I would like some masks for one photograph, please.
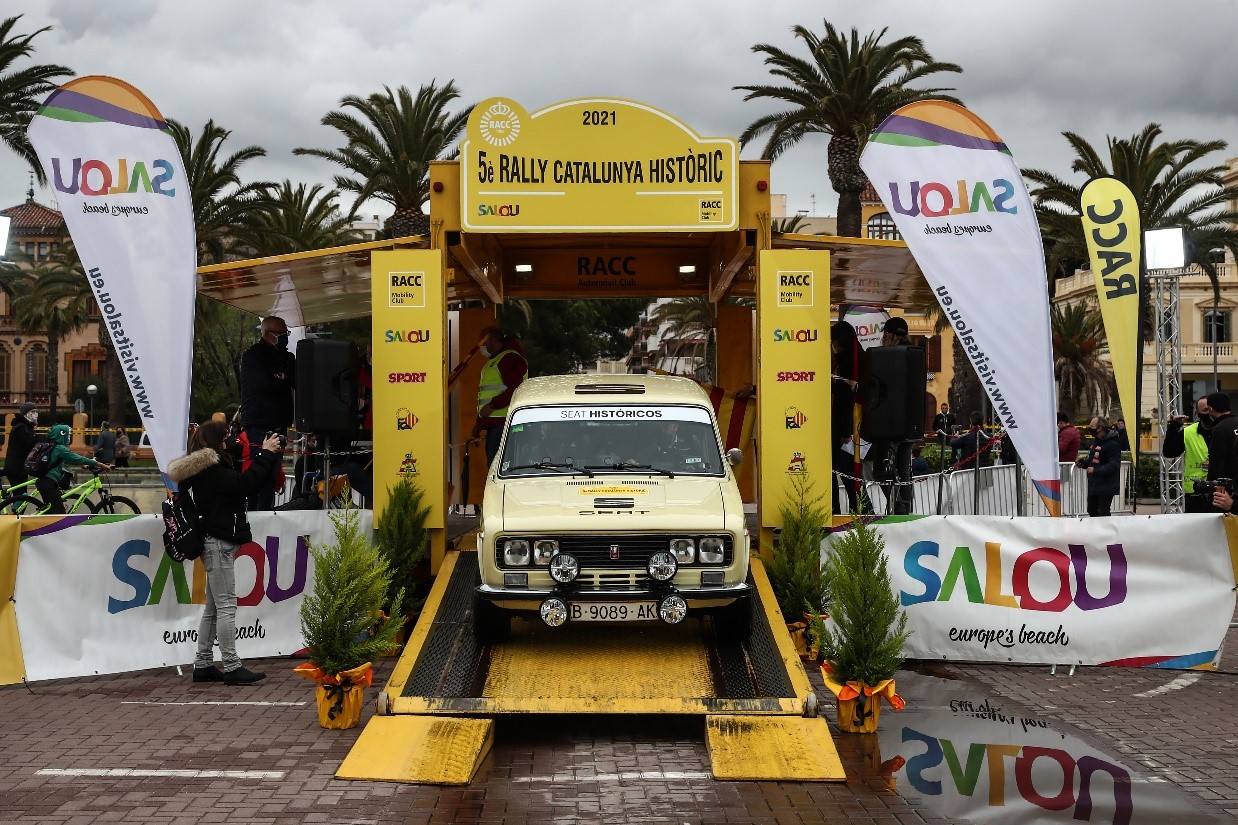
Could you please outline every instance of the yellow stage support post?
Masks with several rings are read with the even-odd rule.
[[[426,524],[431,530],[431,564],[436,570],[445,552],[447,480],[446,294],[441,252],[436,250],[375,251],[372,258],[372,304],[375,519],[379,519],[388,499],[388,488],[405,477],[424,489],[430,513]]]

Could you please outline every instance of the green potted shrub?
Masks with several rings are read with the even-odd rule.
[[[387,592],[388,602],[392,607],[392,615],[400,617],[405,626],[411,626],[411,620],[419,609],[422,600],[417,597],[418,568],[428,553],[430,534],[426,524],[431,510],[424,502],[426,493],[409,479],[401,478],[397,484],[388,487],[387,504],[375,522],[374,545],[389,567],[391,579]],[[395,595],[402,590],[405,596],[397,603]]]
[[[302,629],[310,661],[295,668],[296,673],[318,683],[317,699],[320,724],[325,728],[344,729],[358,725],[364,689],[372,682],[372,662],[391,648],[402,623],[387,617],[383,611],[389,605],[387,593],[391,578],[387,563],[360,528],[359,510],[350,508],[330,511],[335,541],[310,546],[314,567],[313,590],[305,597],[300,610]],[[405,594],[400,589],[394,599],[401,604]]]
[[[853,519],[851,529],[832,535],[824,571],[833,585],[828,605],[829,621],[823,629],[821,652],[825,663],[821,669],[827,685],[838,699],[838,726],[844,732],[873,732],[878,725],[881,696],[885,697],[897,711],[905,705],[894,689],[894,674],[902,664],[904,645],[910,634],[906,627],[907,618],[891,585],[884,552],[884,540],[874,529],[859,519]]]
[[[781,613],[799,653],[806,658],[816,658],[811,649],[820,638],[808,635],[809,627],[823,620],[831,585],[822,564],[821,545],[829,525],[829,510],[821,495],[815,494],[814,485],[806,476],[792,477],[792,490],[780,508],[783,525],[773,547],[769,549],[766,571]]]

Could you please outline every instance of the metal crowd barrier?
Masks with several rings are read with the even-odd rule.
[[[915,477],[912,482],[914,495],[912,507],[912,514],[1016,516],[1020,513],[1019,500],[1023,501],[1022,513],[1028,516],[1047,516],[1048,512],[1032,484],[1026,468],[1021,465],[998,465],[976,469],[968,469]],[[1062,485],[1062,516],[1082,516],[1087,514],[1087,470],[1070,463],[1061,463],[1059,468]],[[1115,514],[1134,513],[1133,462],[1123,460],[1120,467],[1120,493],[1114,499],[1111,511]],[[881,482],[865,481],[865,489],[875,513],[888,513],[885,491]],[[840,511],[847,513],[846,497],[840,485]]]

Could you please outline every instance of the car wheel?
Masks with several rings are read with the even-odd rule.
[[[510,636],[511,614],[507,611],[497,607],[488,601],[474,596],[472,616],[472,629],[474,638],[479,644],[489,645],[501,642]]]
[[[746,640],[751,632],[752,624],[753,600],[748,597],[742,597],[725,607],[716,609],[712,615],[713,621],[717,634],[721,637]]]

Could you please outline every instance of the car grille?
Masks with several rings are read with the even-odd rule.
[[[590,569],[611,570],[639,570],[643,573],[650,557],[655,552],[667,550],[672,539],[683,537],[683,534],[625,535],[616,536],[580,535],[558,537],[560,552],[569,553],[579,561],[582,572]],[[724,545],[723,560],[721,564],[702,565],[698,562],[682,567],[689,568],[705,567],[712,568],[729,565],[733,559],[733,541],[729,534],[703,534],[721,537]],[[510,567],[504,564],[502,558],[502,543],[506,536],[499,536],[495,544],[496,564],[500,569],[529,569]],[[618,558],[612,558],[612,545],[618,548]],[[702,534],[694,534],[694,538],[700,538]],[[550,538],[548,535],[536,538]]]

